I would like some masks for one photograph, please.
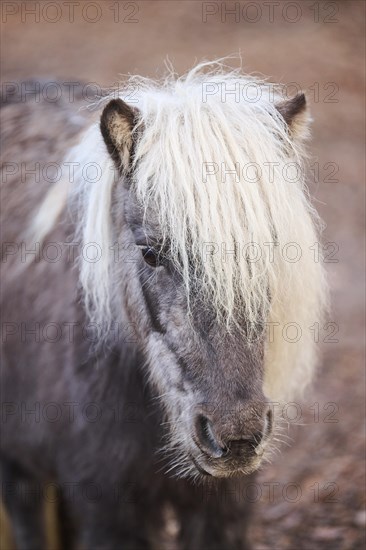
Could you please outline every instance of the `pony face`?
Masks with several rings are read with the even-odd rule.
[[[138,329],[139,339],[147,361],[146,365],[150,380],[166,413],[167,443],[163,450],[172,459],[168,469],[180,476],[199,475],[221,477],[250,473],[258,467],[270,443],[273,431],[272,411],[263,393],[264,353],[264,323],[250,336],[235,326],[228,328],[223,324],[213,305],[204,301],[200,273],[204,270],[197,264],[191,267],[195,270],[195,285],[187,295],[182,269],[170,255],[169,244],[163,241],[155,216],[149,212],[143,216],[133,191],[127,190],[124,198],[125,216],[135,250],[133,263],[125,264],[119,277],[129,281],[126,296],[135,296],[135,302],[124,305],[130,320]],[[243,326],[245,325],[245,307],[239,305]],[[128,246],[131,251],[131,245],[128,238]]]
[[[312,247],[317,240],[316,216],[307,198],[301,162],[303,153],[302,142],[307,133],[305,97],[301,94],[290,100],[281,100],[263,83],[235,73],[215,72],[206,74],[195,68],[183,78],[167,80],[161,85],[142,79],[137,84],[138,105],[129,104],[120,97],[109,101],[102,112],[100,130],[94,126],[81,148],[83,155],[98,144],[106,179],[93,186],[81,181],[76,192],[81,213],[79,228],[82,242],[98,242],[105,253],[98,265],[82,264],[80,276],[88,312],[94,320],[106,326],[123,313],[137,328],[140,347],[145,355],[147,371],[167,415],[168,445],[174,457],[172,468],[181,475],[212,475],[220,477],[253,471],[268,452],[274,431],[274,421],[268,401],[292,400],[309,382],[316,362],[315,346],[308,327],[321,321],[326,291],[322,264],[313,260]],[[256,97],[237,102],[232,94],[225,98],[220,94],[203,97],[202,90],[209,82],[211,89],[256,86]],[[116,240],[121,251],[128,251],[117,264],[110,261],[107,252]],[[284,337],[288,324],[298,327],[300,337],[295,341]],[[286,258],[283,253],[290,245],[300,252],[297,261]],[[259,254],[253,260],[248,251],[248,244],[254,246]]]

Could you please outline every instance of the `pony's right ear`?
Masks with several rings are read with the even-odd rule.
[[[108,151],[119,170],[120,169],[126,171],[130,170],[131,156],[133,145],[132,131],[136,124],[137,112],[120,99],[113,99],[107,104],[102,113],[100,123],[100,129]]]

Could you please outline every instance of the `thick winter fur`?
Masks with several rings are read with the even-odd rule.
[[[12,198],[5,212],[5,244],[3,318],[7,322],[3,370],[5,399],[8,405],[2,450],[6,480],[15,479],[17,470],[33,479],[55,478],[62,484],[76,481],[81,488],[92,480],[103,489],[99,503],[87,502],[79,495],[67,505],[80,525],[81,539],[86,548],[151,548],[152,533],[161,525],[165,505],[173,505],[181,523],[180,539],[183,548],[246,548],[245,529],[241,527],[245,503],[231,494],[228,501],[210,492],[206,502],[198,498],[189,480],[170,480],[170,473],[183,478],[217,477],[217,491],[232,488],[231,476],[246,475],[240,483],[245,484],[269,453],[277,431],[268,400],[292,399],[308,385],[316,364],[316,350],[309,327],[321,321],[326,297],[326,286],[321,262],[314,260],[313,244],[317,242],[317,218],[307,196],[304,179],[303,144],[309,129],[304,95],[285,101],[274,86],[217,65],[200,65],[181,78],[170,76],[160,83],[134,77],[125,86],[133,84],[134,98],[120,91],[100,103],[101,117],[85,131],[78,144],[67,153],[66,162],[76,164],[72,181],[65,175],[41,201],[42,188],[27,180],[27,205],[15,175],[7,177],[7,192]],[[92,400],[103,411],[100,419],[92,424],[79,412],[71,423],[63,417],[56,423],[22,423],[20,405],[23,401],[30,408],[49,401],[62,404],[76,401],[81,407]],[[59,262],[46,262],[43,257],[21,260],[22,242],[29,249],[38,241],[42,251],[51,243],[61,243],[64,251],[76,248],[76,262],[64,254]],[[21,335],[21,325],[36,326],[55,324],[70,329],[57,340]],[[131,481],[147,497],[119,507],[113,499],[117,486]],[[19,544],[27,548],[21,525],[22,507],[15,495],[7,495],[8,507],[15,510]],[[116,422],[115,411],[133,401],[135,423]],[[83,252],[93,242],[101,252],[97,262],[86,258]],[[19,132],[13,116],[16,105],[4,106],[5,120]],[[289,323],[296,324],[301,336],[295,341],[284,332]],[[85,167],[95,162],[100,177],[87,177]],[[49,162],[48,154],[35,152],[39,162]],[[25,224],[16,214],[20,207],[27,212]],[[240,99],[224,90],[245,90]],[[154,267],[146,261],[148,253],[157,259]],[[142,515],[147,518],[145,529],[138,524]],[[292,245],[297,261],[287,252]],[[16,151],[16,160],[22,161],[22,151]],[[90,338],[83,329],[92,326]],[[70,114],[64,109],[64,122]]]

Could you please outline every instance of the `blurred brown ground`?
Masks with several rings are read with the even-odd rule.
[[[294,439],[293,444],[260,473],[261,495],[258,499],[252,533],[255,549],[311,549],[350,550],[364,547],[365,510],[364,471],[364,279],[364,206],[365,202],[364,119],[365,5],[364,1],[315,2],[304,0],[294,3],[302,10],[298,21],[290,23],[297,16],[289,2],[270,2],[274,7],[274,22],[269,21],[269,6],[261,3],[257,22],[247,22],[256,18],[255,9],[240,1],[241,15],[238,22],[224,12],[235,3],[210,2],[210,9],[218,9],[220,13],[202,19],[208,4],[197,1],[159,1],[119,2],[120,22],[114,22],[111,6],[118,3],[106,1],[98,2],[103,16],[94,24],[83,19],[81,12],[87,2],[79,2],[73,23],[69,22],[67,9],[61,1],[61,19],[53,24],[44,20],[56,18],[52,9],[36,23],[30,14],[23,23],[19,14],[3,16],[1,77],[3,83],[28,77],[95,82],[105,87],[117,81],[119,74],[132,73],[153,76],[162,74],[164,59],[168,56],[179,73],[203,58],[213,58],[241,52],[245,71],[268,75],[272,81],[297,82],[307,93],[314,120],[310,151],[320,168],[319,181],[309,181],[316,205],[327,225],[323,241],[338,244],[337,263],[327,263],[332,289],[332,321],[338,324],[337,342],[323,343],[324,359],[317,381],[302,408],[301,426],[291,426],[289,433]],[[8,534],[3,530],[0,550],[9,550]],[[319,403],[319,422],[314,422],[314,403]],[[332,176],[332,166],[326,163],[336,163],[340,170]],[[273,500],[269,496],[269,482],[278,484],[273,486]],[[333,410],[327,403],[336,403],[335,415],[327,417]],[[90,20],[96,12],[90,7],[86,13]],[[2,2],[18,7],[20,2]],[[122,21],[130,16],[138,22]],[[295,501],[300,486],[301,496]],[[319,98],[314,97],[318,86]]]

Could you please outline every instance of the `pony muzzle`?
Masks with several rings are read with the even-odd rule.
[[[226,471],[240,471],[253,465],[259,466],[266,444],[270,440],[273,429],[273,414],[269,405],[265,402],[263,405],[254,407],[242,406],[233,410],[228,413],[218,410],[213,414],[208,414],[199,409],[193,421],[193,432],[192,437],[197,452],[193,461],[200,473],[205,473],[219,477],[225,475]]]

